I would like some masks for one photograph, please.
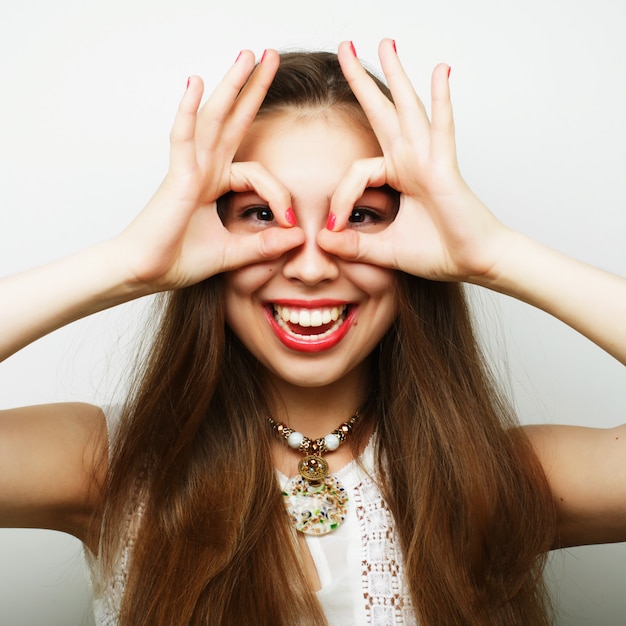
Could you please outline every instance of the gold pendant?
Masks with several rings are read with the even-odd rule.
[[[326,460],[320,456],[314,455],[307,455],[299,462],[298,467],[299,474],[306,480],[310,482],[317,482],[325,478],[329,472],[329,466]]]

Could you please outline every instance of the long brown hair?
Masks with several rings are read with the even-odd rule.
[[[264,419],[267,409],[261,366],[225,325],[221,276],[167,295],[162,316],[149,353],[138,374],[115,439],[106,488],[100,555],[106,573],[112,577],[128,529],[129,515],[137,524],[119,621],[122,626],[225,625],[317,626],[327,623],[317,600],[307,583],[294,536],[286,515],[271,458],[271,434]],[[406,580],[421,625],[549,625],[546,594],[541,577],[544,556],[555,536],[555,514],[545,478],[529,444],[494,387],[474,336],[462,286],[399,275],[397,283],[398,317],[372,356],[372,393],[364,416],[377,426],[377,477],[393,516],[404,559]],[[281,66],[259,114],[285,109],[340,111],[362,124],[368,123],[342,74],[334,53],[292,53],[282,55]]]

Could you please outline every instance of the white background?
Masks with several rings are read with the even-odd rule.
[[[450,63],[461,169],[467,181],[504,222],[568,254],[625,275],[624,236],[626,232],[626,65],[625,10],[620,0],[547,0],[347,1],[285,2],[274,0],[218,3],[207,0],[54,0],[3,2],[0,25],[0,276],[70,253],[116,233],[144,206],[166,170],[169,126],[189,74],[198,73],[213,86],[245,46],[260,55],[265,47],[334,50],[341,39],[352,39],[360,56],[377,67],[376,48],[381,37],[391,36],[419,92],[427,98],[431,70],[438,61]],[[480,295],[485,331],[503,379],[525,422],[556,422],[606,426],[624,422],[626,376],[623,367],[580,336],[539,312],[499,296]],[[70,399],[105,402],[113,396],[142,306],[135,304],[84,321],[50,335],[0,366],[0,403],[2,407]],[[89,623],[89,594],[82,570],[81,546],[74,539],[48,531],[0,531],[0,625],[5,626],[71,626]],[[611,626],[626,623],[626,551],[623,545],[573,549],[554,554],[549,571],[561,626]]]

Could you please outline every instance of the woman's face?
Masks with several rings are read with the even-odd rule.
[[[340,382],[347,374],[365,376],[366,359],[391,325],[396,311],[394,293],[395,275],[393,271],[370,265],[344,261],[325,252],[317,243],[317,236],[327,223],[331,198],[337,186],[356,159],[380,156],[381,152],[373,133],[359,126],[352,126],[336,116],[299,119],[292,113],[279,113],[256,121],[238,151],[236,161],[257,161],[289,191],[298,227],[305,233],[305,243],[275,260],[251,265],[226,274],[226,305],[227,323],[247,348],[277,380],[298,386],[315,387]],[[243,233],[278,227],[265,200],[253,192],[231,194],[223,221],[229,230]],[[365,190],[354,211],[349,226],[366,233],[382,229],[395,218],[397,203],[394,193],[382,188]]]

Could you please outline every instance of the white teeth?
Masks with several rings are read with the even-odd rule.
[[[310,325],[313,327],[318,327],[322,325],[323,323],[322,311],[318,309],[311,311],[310,320]]]
[[[299,325],[306,328],[311,326],[311,315],[309,311],[307,310],[301,310],[299,313],[299,322],[297,322]]]
[[[316,328],[333,322],[337,322],[332,328],[321,334],[324,335],[329,334],[338,328],[343,322],[343,315],[346,310],[346,305],[342,305],[333,307],[322,307],[313,309],[290,307],[274,304],[275,317],[281,326],[294,334],[292,330],[287,326],[287,322],[305,328]],[[318,338],[322,335],[307,335],[303,336],[314,338]]]

